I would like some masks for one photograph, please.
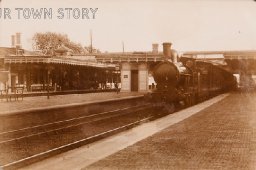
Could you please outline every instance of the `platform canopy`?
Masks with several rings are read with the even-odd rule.
[[[71,56],[73,57],[67,56],[63,57],[53,56],[37,56],[25,55],[19,56],[15,55],[11,55],[9,56],[5,56],[4,61],[5,64],[22,64],[33,63],[52,64],[63,64],[81,66],[87,66],[96,67],[107,68],[111,68],[115,69],[115,64],[98,62],[95,59],[89,58],[86,56]]]

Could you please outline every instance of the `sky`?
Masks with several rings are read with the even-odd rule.
[[[217,50],[256,50],[256,2],[252,0],[139,0],[58,0],[46,0],[42,1],[38,0],[2,0],[0,3],[1,9],[0,14],[1,18],[0,23],[0,46],[11,47],[11,35],[17,32],[21,32],[22,47],[26,49],[32,49],[32,37],[37,32],[55,32],[65,34],[73,41],[88,47],[90,43],[90,30],[92,30],[93,46],[103,52],[107,51],[112,52],[123,51],[122,43],[123,41],[125,51],[150,51],[152,48],[152,43],[158,43],[161,52],[163,42],[171,42],[173,48],[180,52],[188,51]],[[83,8],[99,8],[95,14],[95,19],[92,19],[92,13],[88,14],[90,19],[83,18],[76,19],[72,17],[68,20],[66,12],[63,19],[57,19],[59,8],[78,8],[81,12]],[[52,19],[32,19],[32,17],[25,19],[21,13],[22,18],[18,19],[16,8],[40,9],[41,8],[52,9],[53,15]],[[11,19],[4,19],[3,14],[3,8],[9,8],[11,11]]]

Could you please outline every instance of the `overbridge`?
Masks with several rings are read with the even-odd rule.
[[[132,53],[113,53],[97,54],[96,57],[97,61],[105,63],[114,63],[116,64],[118,69],[120,69],[121,73],[121,91],[126,92],[134,91],[138,91],[142,92],[144,91],[148,91],[149,84],[148,77],[149,77],[151,68],[157,63],[163,60],[164,56],[163,53],[141,52],[134,52]]]
[[[246,50],[242,51],[201,51],[187,52],[182,55],[203,60],[211,60],[211,62],[220,64],[227,70],[233,73],[234,74],[239,74],[239,82],[240,86],[247,88],[255,85],[255,83],[252,77],[252,76],[256,74],[256,50]]]

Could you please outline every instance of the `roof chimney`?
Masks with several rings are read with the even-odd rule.
[[[16,33],[16,48],[21,48],[21,33],[17,32],[19,33]]]
[[[163,53],[165,58],[170,58],[171,56],[171,47],[172,43],[166,42],[164,43],[163,44]]]
[[[157,54],[158,52],[158,46],[160,46],[156,43],[154,44],[152,44],[152,52],[153,54]]]
[[[14,48],[15,46],[15,35],[11,35],[11,47]]]

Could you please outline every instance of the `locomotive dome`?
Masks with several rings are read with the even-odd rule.
[[[178,52],[176,50],[172,49],[171,50],[171,56],[174,57],[178,57]]]
[[[173,63],[177,63],[178,61],[178,52],[176,50],[172,49],[171,50],[171,59]]]

